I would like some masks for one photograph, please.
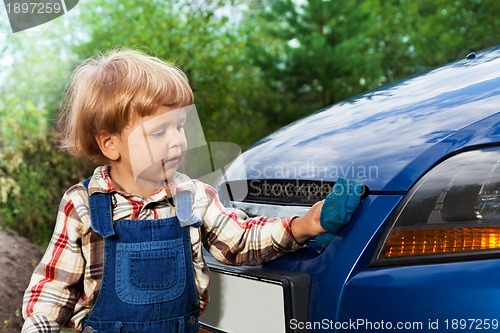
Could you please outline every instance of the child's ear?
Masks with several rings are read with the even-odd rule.
[[[103,155],[111,161],[115,161],[120,158],[119,143],[119,139],[118,135],[113,135],[108,133],[104,131],[100,131],[95,138]]]

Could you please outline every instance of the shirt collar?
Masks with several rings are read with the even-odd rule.
[[[144,198],[138,195],[126,192],[116,187],[116,186],[110,176],[110,170],[111,166],[107,165],[96,167],[90,181],[88,191],[90,195],[97,192],[102,193],[118,193],[123,196],[150,201],[161,201],[175,195],[177,191],[189,191],[194,193],[195,189],[193,182],[188,176],[177,172],[174,178],[174,184],[169,183],[167,184],[170,194],[170,196],[165,188],[160,188],[152,195],[148,198]]]

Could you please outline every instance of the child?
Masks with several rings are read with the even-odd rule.
[[[59,332],[62,326],[72,326],[76,331],[97,332],[198,332],[198,315],[207,306],[209,274],[202,252],[202,244],[220,262],[239,265],[259,264],[298,248],[311,237],[325,232],[319,221],[322,202],[317,203],[305,216],[290,218],[248,218],[242,211],[223,208],[213,188],[176,171],[184,156],[187,145],[184,129],[187,110],[194,108],[192,90],[183,72],[155,58],[132,50],[116,50],[83,62],[75,71],[66,96],[59,122],[61,145],[71,154],[107,164],[96,169],[92,177],[68,189],[62,198],[52,239],[42,260],[35,270],[24,297],[23,315],[26,319],[22,332]]]

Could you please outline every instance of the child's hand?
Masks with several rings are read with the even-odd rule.
[[[368,194],[368,188],[355,181],[339,178],[336,182],[331,192],[326,198],[324,208],[321,212],[320,217],[320,225],[329,232],[315,237],[316,242],[324,248],[328,246],[341,229],[349,223],[354,212],[360,204],[362,200],[362,198]]]
[[[308,212],[304,215],[293,219],[291,223],[291,229],[293,236],[298,243],[304,243],[310,238],[326,232],[322,227],[320,223],[320,216],[324,201],[324,200],[316,202]]]

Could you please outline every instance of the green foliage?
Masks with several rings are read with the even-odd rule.
[[[247,19],[249,24],[255,24],[254,28],[258,29],[258,33],[251,34],[250,60],[261,69],[263,79],[274,96],[274,103],[268,107],[274,121],[280,124],[286,123],[315,110],[329,105],[377,85],[380,75],[379,57],[374,53],[374,46],[370,36],[371,28],[374,17],[364,1],[330,1],[314,0],[303,2],[288,0],[264,1],[254,1]]]
[[[197,107],[208,141],[228,141],[246,147],[270,132],[311,112],[374,87],[465,56],[469,52],[500,44],[500,2],[491,0],[386,0],[211,0],[207,1],[169,0],[156,1],[114,0],[105,1],[89,0],[80,3],[69,13],[30,32],[0,35],[0,226],[13,229],[42,245],[48,240],[62,193],[71,185],[90,175],[93,167],[86,163],[72,160],[56,150],[49,141],[47,133],[56,114],[61,93],[68,80],[71,68],[77,61],[118,46],[140,49],[178,65],[187,73],[195,92]],[[0,12],[0,29],[8,31],[5,13]]]
[[[245,17],[251,43],[250,61],[259,67],[270,92],[268,111],[277,123],[286,123],[314,110],[334,103],[369,89],[448,62],[463,57],[471,51],[483,49],[500,43],[500,20],[496,14],[500,9],[500,2],[487,0],[458,1],[454,0],[392,0],[388,1],[370,0],[353,1],[349,0],[313,0],[305,1],[283,0],[255,0],[249,2],[250,9]]]
[[[126,47],[140,49],[179,66],[187,74],[195,93],[197,107],[208,141],[229,141],[244,145],[248,145],[265,134],[263,120],[260,110],[251,109],[247,101],[254,97],[255,87],[259,84],[255,75],[256,69],[249,65],[245,50],[246,39],[239,26],[228,18],[234,9],[232,1],[225,0],[213,1],[183,1],[173,0],[140,2],[133,0],[112,0],[104,2],[94,0],[81,4],[81,23],[89,35],[88,42],[83,43],[74,50],[82,60],[97,53],[116,47]],[[253,129],[248,130],[248,119],[252,119]]]
[[[483,0],[453,1],[434,1],[427,0],[419,2],[418,14],[421,19],[416,30],[423,37],[413,36],[418,60],[420,58],[425,65],[433,66],[466,56],[471,51],[476,51],[486,47],[492,46],[500,42],[500,19],[498,15],[500,5],[499,1]]]
[[[377,18],[373,35],[377,42],[377,52],[383,57],[382,64],[383,76],[381,82],[387,83],[429,68],[435,67],[466,56],[470,51],[477,51],[500,44],[500,19],[497,14],[500,10],[500,2],[489,0],[469,0],[465,1],[447,0],[422,0],[418,1],[404,0],[380,1],[370,1],[370,5]]]
[[[8,228],[38,244],[43,245],[47,244],[53,229],[59,203],[65,190],[88,175],[92,167],[83,161],[74,161],[56,149],[45,135],[24,135],[19,132],[16,138],[17,144],[5,148],[0,151],[0,227]]]
[[[10,94],[1,99],[0,100],[0,148],[5,147],[3,146],[16,144],[16,140],[20,137],[18,133],[21,130],[26,133],[39,134],[45,133],[47,117],[45,110],[40,110],[30,101],[23,101],[17,96]]]
[[[44,111],[44,120],[50,123],[57,113],[61,94],[71,72],[71,65],[74,61],[73,57],[69,51],[72,39],[65,38],[64,32],[68,32],[67,21],[55,20],[39,27],[39,31],[26,31],[13,34],[6,34],[4,43],[0,42],[3,48],[0,52],[0,101],[7,98],[16,99],[18,104],[17,108],[22,107],[29,102],[32,106]]]

